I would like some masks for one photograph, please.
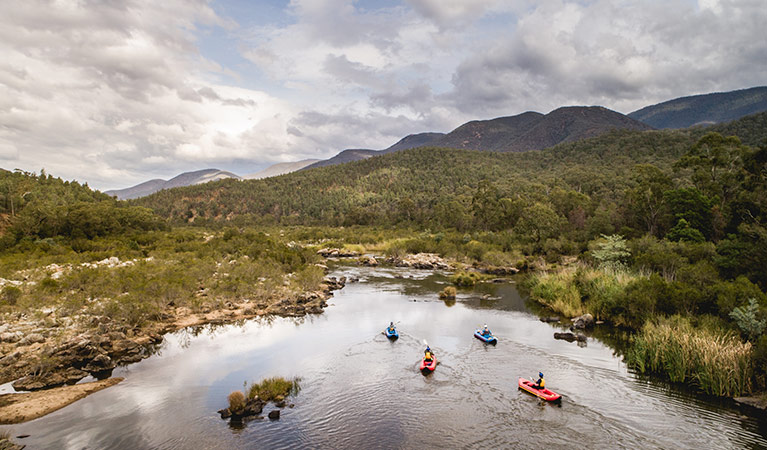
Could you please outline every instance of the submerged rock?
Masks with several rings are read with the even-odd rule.
[[[554,333],[554,339],[565,340],[569,342],[577,341],[582,342],[587,342],[587,337],[583,335],[571,333],[572,332],[559,333]]]
[[[550,317],[542,317],[539,319],[541,322],[550,323],[557,323],[561,320],[559,319],[561,318],[552,316]]]
[[[280,410],[273,410],[268,413],[268,418],[271,420],[278,420],[280,417]]]

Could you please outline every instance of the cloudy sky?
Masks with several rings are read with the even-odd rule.
[[[153,178],[170,178],[184,171],[215,167],[245,175],[279,162],[329,157],[345,148],[383,149],[408,134],[429,131],[446,132],[469,120],[493,118],[533,110],[546,113],[562,105],[600,105],[625,113],[679,96],[767,85],[767,8],[762,0],[577,0],[391,0],[161,0],[26,0],[0,2],[0,168],[40,172],[88,183],[98,189],[122,188]]]

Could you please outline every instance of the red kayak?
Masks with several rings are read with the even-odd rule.
[[[536,389],[533,381],[520,377],[518,381],[519,388],[524,390],[534,395],[547,401],[555,401],[560,399],[561,395],[554,392],[546,388],[540,389]]]
[[[423,371],[427,371],[431,372],[435,370],[437,363],[436,358],[435,356],[432,360],[427,362],[426,359],[422,359],[422,361],[420,365],[420,370]]]

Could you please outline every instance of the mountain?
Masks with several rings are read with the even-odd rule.
[[[515,116],[503,117],[490,120],[479,120],[467,122],[449,133],[434,144],[440,147],[457,148],[477,150],[484,150],[501,151],[507,148],[509,143],[521,136],[527,129],[536,123],[542,118],[543,114],[536,112],[526,112]]]
[[[305,169],[335,165],[369,158],[373,156],[385,154],[427,145],[433,145],[433,143],[445,135],[441,133],[423,132],[425,133],[412,134],[405,137],[391,146],[385,149],[380,151],[364,149],[350,149],[344,150],[335,156],[327,160],[323,160],[305,167]]]
[[[244,176],[243,179],[258,179],[281,175],[293,172],[320,161],[319,159],[306,159],[300,161],[275,164],[263,170],[256,173]]]
[[[696,125],[704,125],[732,121],[751,114],[767,111],[767,86],[763,86],[727,92],[698,95],[679,98],[643,108],[627,115],[632,118],[659,129],[674,128],[684,128]]]
[[[205,169],[197,171],[183,173],[169,180],[155,179],[124,189],[104,191],[104,193],[111,196],[115,196],[121,200],[133,199],[146,196],[161,190],[198,184],[229,178],[242,179],[238,175],[217,169]]]
[[[535,112],[527,112],[514,116],[482,121],[472,121],[459,127],[434,144],[441,147],[461,148],[487,151],[514,152],[543,149],[559,144],[594,137],[614,129],[647,130],[651,127],[614,111],[601,107],[587,107],[578,106],[559,108],[545,115]]]

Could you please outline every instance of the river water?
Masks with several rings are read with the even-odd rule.
[[[184,330],[167,336],[159,352],[146,360],[114,371],[126,381],[33,422],[0,428],[13,436],[29,434],[27,438],[15,440],[30,449],[257,448],[642,448],[767,448],[767,420],[737,407],[631,374],[612,348],[592,337],[585,346],[552,339],[557,327],[538,321],[512,283],[486,284],[470,292],[462,292],[454,304],[439,300],[437,294],[447,283],[443,274],[409,269],[338,266],[335,274],[360,278],[336,293],[323,314],[296,319],[253,320],[242,324]],[[277,422],[264,419],[233,427],[215,412],[227,405],[226,395],[249,382],[272,376],[301,377],[301,390]],[[546,374],[547,386],[563,395],[561,405],[547,404],[517,388],[517,377],[531,377],[541,371]],[[435,372],[425,377],[417,370],[426,340],[441,361]],[[491,347],[472,337],[474,329],[487,322],[500,342]],[[390,321],[399,321],[400,339],[391,343],[380,333]]]

